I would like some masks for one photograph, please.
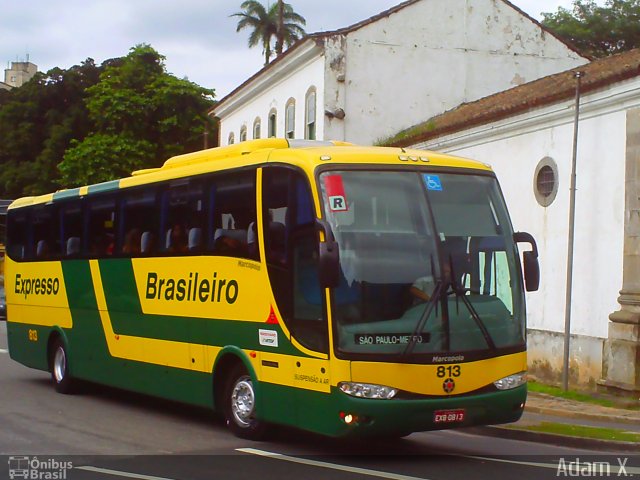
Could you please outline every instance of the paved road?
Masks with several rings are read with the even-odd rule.
[[[26,368],[10,360],[7,350],[5,322],[0,322],[0,480],[8,477],[8,456],[37,456],[39,462],[55,459],[72,461],[74,469],[67,471],[66,479],[95,479],[136,478],[144,480],[237,478],[282,479],[348,479],[387,478],[399,480],[424,479],[440,480],[466,478],[511,478],[526,479],[557,478],[560,458],[568,469],[570,461],[607,461],[612,463],[611,475],[616,476],[620,458],[626,472],[640,479],[640,457],[630,458],[628,454],[612,455],[540,444],[493,438],[460,431],[418,433],[400,441],[346,443],[286,429],[277,430],[269,441],[250,442],[233,437],[215,416],[208,411],[97,386],[87,387],[81,394],[70,396],[56,394],[50,385],[48,374]]]

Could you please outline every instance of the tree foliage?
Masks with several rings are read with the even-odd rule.
[[[38,73],[31,81],[0,96],[0,190],[0,197],[12,197],[42,193],[59,187],[59,175],[57,167],[73,138],[83,138],[88,132],[90,123],[87,110],[84,104],[84,93],[87,88],[97,83],[100,71],[91,58],[80,65],[66,70],[54,68],[46,74]]]
[[[94,130],[80,142],[75,142],[65,154],[63,162],[59,166],[65,184],[84,184],[105,181],[125,174],[133,169],[158,167],[167,157],[199,149],[202,143],[203,128],[207,120],[206,111],[212,104],[213,91],[205,89],[185,80],[167,74],[164,64],[164,58],[148,45],[140,45],[133,48],[127,57],[119,64],[106,67],[100,76],[100,82],[87,89],[86,104]]]
[[[295,12],[290,4],[282,2],[283,19],[282,42],[277,42],[280,16],[279,2],[275,2],[267,8],[257,0],[245,0],[240,6],[244,11],[231,15],[240,18],[235,31],[239,32],[248,27],[251,31],[248,41],[249,48],[262,45],[265,58],[265,66],[269,63],[273,50],[274,38],[276,42],[276,49],[278,54],[282,53],[282,43],[288,47],[305,34],[304,26],[307,22],[302,16]]]
[[[640,47],[640,0],[606,0],[604,6],[600,6],[593,0],[574,0],[572,10],[559,7],[556,13],[542,13],[544,25],[575,46],[585,54],[595,57],[601,57]]]
[[[205,125],[210,126],[205,112],[212,104],[213,92],[166,73],[164,58],[148,45],[140,45],[131,49],[127,56],[106,61],[98,67],[92,59],[66,70],[55,68],[45,74],[39,73],[29,82],[21,87],[0,94],[0,197],[7,198],[44,193],[53,190],[108,180],[130,174],[132,170],[159,166],[170,156],[200,149]]]

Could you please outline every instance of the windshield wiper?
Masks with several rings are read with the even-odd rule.
[[[490,333],[474,307],[467,297],[466,293],[468,289],[458,284],[454,271],[452,258],[450,254],[449,259],[449,263],[451,271],[451,278],[450,285],[452,289],[452,293],[456,294],[456,299],[461,299],[464,304],[470,312],[473,319],[480,330],[488,346],[492,350],[496,350],[497,348],[493,339]]]
[[[405,356],[409,355],[415,346],[420,335],[429,317],[446,290],[445,283],[443,280],[438,280],[432,295],[428,301],[427,305],[418,322],[417,323],[415,328],[404,351],[402,352],[401,356]]]

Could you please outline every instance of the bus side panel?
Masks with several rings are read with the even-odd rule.
[[[29,367],[41,370],[48,370],[48,364],[46,347],[48,334],[51,329],[43,326],[19,323],[7,321],[7,328],[8,344],[10,356],[13,360]]]
[[[5,285],[7,308],[7,329],[9,352],[12,359],[29,367],[48,371],[47,346],[48,339],[54,325],[70,326],[72,322],[64,289],[64,281],[60,262],[44,262],[39,264],[20,262],[16,262],[6,257]]]
[[[80,260],[64,262],[64,271],[69,301],[75,327],[67,332],[69,340],[70,370],[73,376],[111,386],[173,400],[205,406],[212,406],[211,378],[209,374],[182,369],[171,368],[166,366],[114,357],[109,350],[96,299],[89,262]]]

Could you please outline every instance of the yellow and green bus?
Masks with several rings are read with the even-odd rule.
[[[536,243],[527,233],[514,233],[495,174],[486,164],[426,151],[356,146],[338,142],[315,142],[262,139],[170,158],[161,168],[140,171],[127,178],[14,201],[9,208],[6,277],[10,357],[25,365],[50,372],[54,387],[65,394],[84,380],[219,410],[236,436],[259,439],[270,424],[288,425],[331,436],[364,435],[402,436],[412,432],[510,422],[520,418],[526,398],[526,331],[524,290],[536,290],[539,276]],[[522,267],[517,242],[529,243]]]

